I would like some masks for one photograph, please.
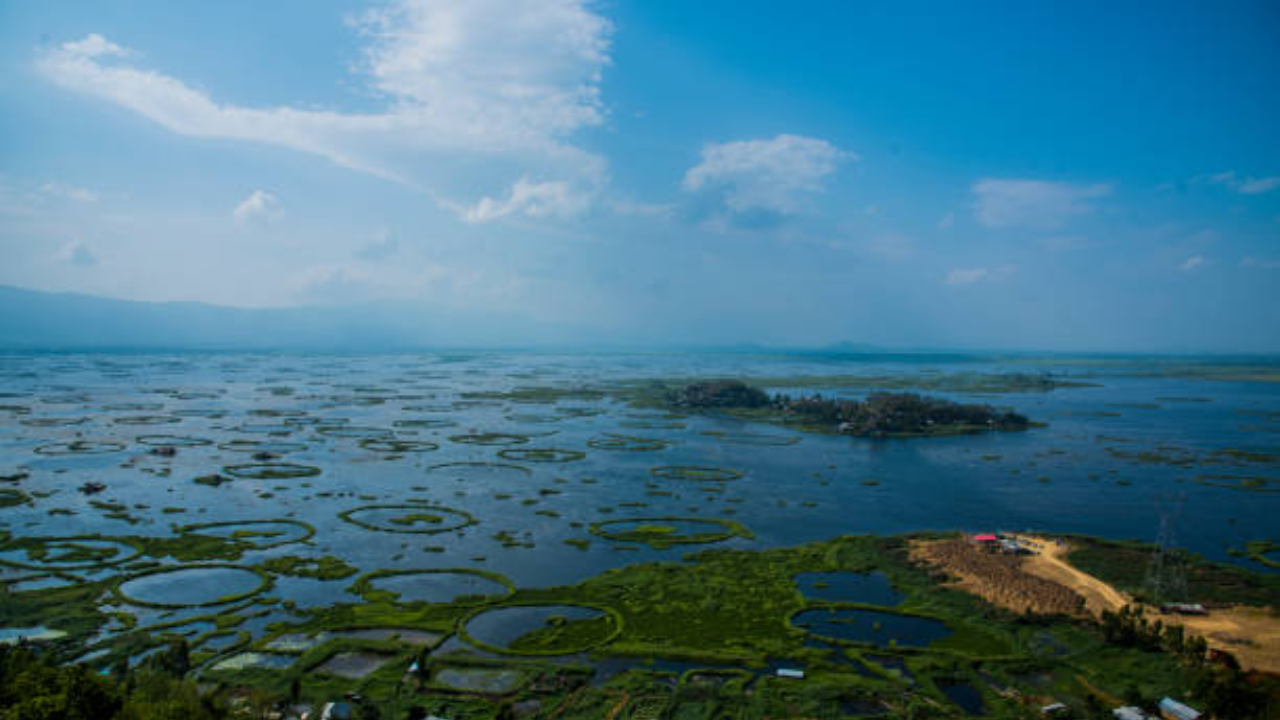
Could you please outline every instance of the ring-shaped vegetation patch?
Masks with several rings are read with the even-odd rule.
[[[428,468],[429,473],[454,473],[456,478],[462,480],[475,479],[471,476],[482,474],[517,473],[524,475],[529,475],[533,472],[528,468],[522,466],[505,463],[478,461],[458,461],[433,465]]]
[[[450,440],[455,443],[488,446],[507,446],[528,443],[529,435],[519,434],[495,433],[473,433],[450,436]]]
[[[675,430],[684,429],[687,425],[682,421],[678,420],[656,419],[625,419],[618,422],[619,427],[624,427],[633,429],[652,430]]]
[[[349,421],[345,418],[325,418],[310,416],[291,416],[283,418],[283,424],[292,427],[307,427],[320,425],[327,426],[331,426],[344,424]]]
[[[20,420],[20,424],[25,426],[45,428],[52,427],[62,427],[79,425],[87,423],[90,419],[87,417],[39,417]]]
[[[225,410],[208,408],[192,408],[188,409],[183,409],[175,410],[171,413],[176,417],[197,417],[211,419],[217,419],[225,417],[227,413]]]
[[[172,424],[181,422],[181,418],[170,415],[140,415],[138,416],[128,416],[116,418],[111,421],[116,424],[138,426],[157,425]]]
[[[233,452],[245,452],[250,453],[267,452],[280,454],[303,451],[307,446],[302,443],[297,442],[262,440],[237,439],[227,442],[219,443],[217,447],[221,450]]]
[[[202,523],[187,525],[177,529],[180,533],[210,536],[229,539],[235,542],[244,544],[258,550],[270,549],[288,544],[305,542],[314,536],[316,532],[315,527],[305,522],[293,519],[275,519],[273,520],[246,520]],[[285,532],[275,531],[267,528],[283,525],[301,529],[302,533],[296,537],[287,537]]]
[[[1274,569],[1280,569],[1280,557],[1271,557],[1274,555],[1280,555],[1280,544],[1273,541],[1266,540],[1262,541],[1251,541],[1246,543],[1246,552],[1249,558],[1258,563]]]
[[[124,403],[116,403],[103,405],[101,410],[109,412],[147,412],[163,410],[165,406],[161,403],[153,403],[128,402]],[[89,399],[86,396],[85,400]]]
[[[497,654],[536,657],[544,657],[570,655],[588,651],[611,642],[621,634],[624,624],[622,616],[612,607],[589,602],[575,601],[563,603],[543,602],[514,603],[476,608],[459,620],[457,630],[460,637],[475,647]],[[559,614],[543,618],[542,625],[511,639],[504,644],[491,643],[473,635],[471,624],[490,613],[508,613],[539,609],[553,611],[595,610],[600,614],[590,618],[574,618]]]
[[[411,534],[436,534],[453,531],[469,526],[478,522],[475,517],[465,511],[447,507],[423,504],[397,504],[393,505],[365,505],[341,512],[338,517],[345,521],[366,529],[375,531]],[[363,514],[376,513],[381,511],[403,511],[397,515],[386,518],[384,522],[358,517]],[[454,522],[445,522],[451,517]]]
[[[585,458],[586,454],[582,451],[554,448],[509,448],[498,451],[498,455],[504,459],[519,462],[544,463],[565,463],[578,461]]]
[[[433,451],[439,449],[439,444],[429,441],[383,438],[367,438],[359,442],[361,448],[375,452],[400,454],[404,453]]]
[[[77,536],[25,537],[12,539],[0,546],[0,564],[25,569],[48,571],[88,570],[106,568],[136,559],[142,554],[142,547],[125,539],[91,535]],[[25,553],[25,560],[17,560],[7,556],[15,552]]]
[[[589,439],[586,444],[594,449],[628,452],[658,451],[666,448],[668,444],[663,440],[609,433],[607,433],[600,437]]]
[[[441,403],[439,404],[424,404],[408,405],[403,407],[402,411],[406,412],[423,413],[448,413],[453,411],[454,407],[450,404]]]
[[[725,468],[721,468],[710,466],[681,465],[677,466],[662,466],[649,469],[650,474],[655,477],[670,480],[704,481],[725,482],[739,479],[744,476],[741,471]]]
[[[405,570],[381,569],[361,576],[347,590],[357,594],[367,602],[381,602],[400,603],[403,592],[377,587],[377,581],[392,578],[422,576],[466,576],[473,584],[476,578],[502,589],[501,593],[494,594],[470,592],[457,594],[447,600],[408,600],[403,603],[422,602],[451,605],[459,607],[472,607],[500,602],[514,594],[515,586],[507,577],[487,570],[468,568],[442,568]]]
[[[1259,476],[1220,474],[1214,475],[1201,475],[1196,478],[1198,482],[1205,485],[1243,491],[1262,493],[1280,493],[1280,481],[1270,478]]]
[[[450,419],[438,418],[419,418],[415,419],[407,419],[397,420],[393,422],[393,426],[400,428],[423,429],[436,429],[456,426],[456,421]]]
[[[307,415],[306,411],[298,409],[275,409],[267,408],[265,409],[258,409],[250,410],[248,414],[260,417],[283,418],[297,418]]]
[[[189,436],[157,434],[138,436],[136,439],[138,443],[150,446],[191,447],[195,447],[211,445],[214,441],[204,438]]]
[[[321,469],[315,466],[293,463],[250,463],[223,467],[223,472],[235,478],[248,479],[289,479],[315,476],[321,474]]]
[[[0,508],[6,508],[25,504],[29,503],[31,499],[29,495],[19,490],[11,488],[0,488]]]
[[[505,416],[507,420],[514,423],[533,424],[544,424],[560,422],[567,417],[563,415],[553,415],[529,413],[516,413]]]
[[[585,418],[594,417],[603,414],[603,409],[592,407],[566,406],[568,407],[556,407],[556,412],[566,417],[573,418]]]
[[[16,538],[0,546],[0,564],[18,568],[47,571],[62,571],[100,569],[117,565],[136,559],[142,554],[142,547],[125,539],[91,535],[81,536],[32,537]],[[25,553],[25,560],[17,560],[3,556],[16,551]]]
[[[53,443],[42,445],[34,449],[37,454],[53,456],[103,454],[123,451],[126,447],[123,443],[111,441],[75,440],[69,442]]]
[[[224,563],[207,563],[164,566],[152,568],[119,578],[112,583],[111,592],[119,601],[135,606],[166,609],[180,609],[221,606],[254,597],[272,587],[272,580],[269,574],[260,568]],[[179,593],[197,593],[206,589],[214,588],[233,591],[210,599],[188,600],[180,594],[181,599],[149,599],[133,596],[125,587],[131,583],[141,583],[168,575],[186,575],[181,580],[173,579],[167,587],[178,586]],[[242,589],[233,584],[229,573],[224,571],[233,571],[244,579],[251,575],[257,579],[256,585]],[[213,571],[222,571],[219,577],[196,578],[196,574],[212,575]]]
[[[235,432],[247,434],[268,435],[287,435],[292,433],[298,429],[297,426],[281,423],[245,423],[230,429]]]
[[[769,433],[747,432],[733,432],[713,430],[701,431],[702,435],[715,438],[724,443],[733,444],[772,447],[787,446],[797,444],[802,438],[798,435],[786,435]]]
[[[913,648],[926,648],[933,643],[953,634],[955,630],[942,619],[874,605],[838,602],[807,605],[787,615],[786,626],[828,642],[846,645],[872,645],[882,649],[902,647]]]
[[[315,431],[320,434],[329,437],[352,439],[374,439],[388,438],[395,434],[391,430],[383,428],[343,425],[329,425],[325,426],[316,426]]]
[[[605,520],[592,523],[588,528],[591,533],[610,540],[633,543],[644,543],[655,549],[661,550],[683,544],[705,544],[718,542],[737,537],[752,538],[752,534],[743,524],[728,519],[657,516]],[[682,530],[678,525],[696,525],[708,528],[704,531]]]

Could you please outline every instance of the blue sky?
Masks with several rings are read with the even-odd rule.
[[[820,344],[844,340],[887,345],[1085,350],[1280,350],[1280,9],[1275,3],[890,3],[526,0],[300,0],[268,3],[0,2],[0,283],[142,300],[191,300],[252,307],[384,302],[518,317],[582,329],[583,337],[638,342]]]

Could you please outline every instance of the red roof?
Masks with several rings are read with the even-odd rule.
[[[977,542],[994,542],[998,540],[997,536],[993,534],[976,534],[973,539]]]

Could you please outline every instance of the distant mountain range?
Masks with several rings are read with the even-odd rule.
[[[188,302],[153,303],[110,299],[71,293],[52,293],[0,285],[0,348],[9,350],[132,349],[268,350],[272,349],[389,351],[441,347],[508,347],[583,342],[584,329],[481,313],[446,313],[419,305],[400,303],[371,303],[351,306],[266,309],[243,309]]]

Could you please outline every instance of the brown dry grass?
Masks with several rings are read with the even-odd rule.
[[[1060,583],[1031,574],[1022,567],[1022,561],[1019,557],[985,552],[962,538],[913,542],[909,550],[912,558],[941,570],[954,579],[953,584],[994,604],[1020,613],[1059,614],[1079,615],[1085,600],[1079,594]]]

